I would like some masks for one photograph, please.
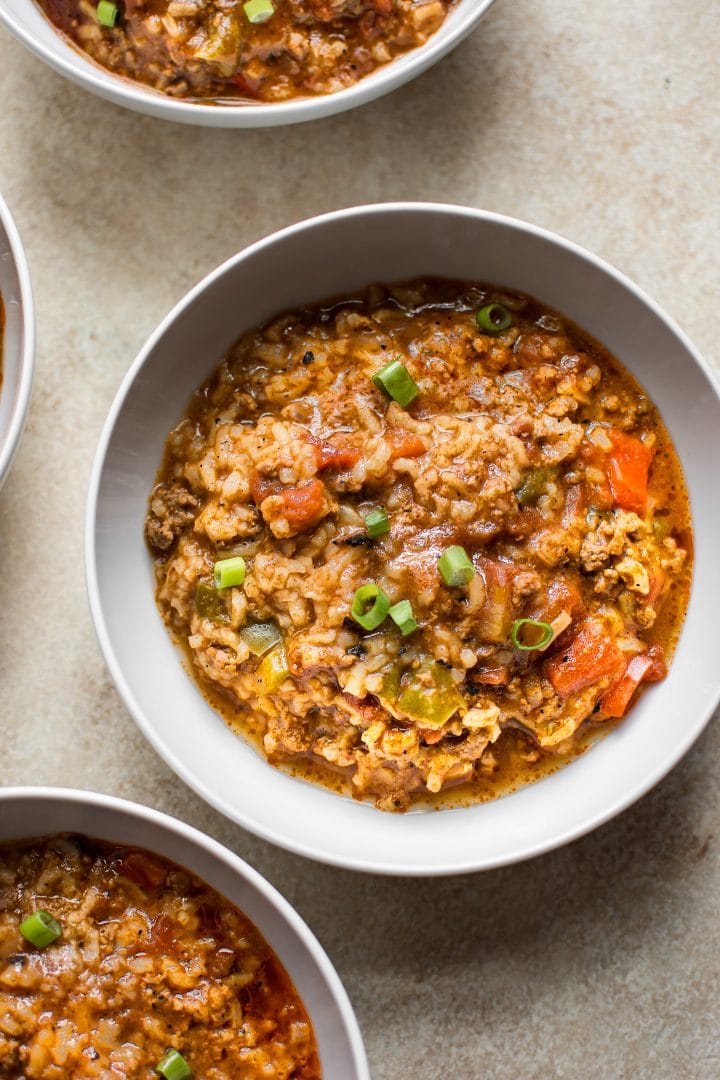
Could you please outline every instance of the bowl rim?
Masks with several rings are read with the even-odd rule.
[[[0,195],[0,227],[5,233],[18,279],[21,309],[22,345],[19,360],[16,397],[7,432],[0,448],[0,487],[6,478],[18,449],[27,419],[31,399],[35,365],[35,310],[29,268],[20,236],[8,206]],[[4,385],[4,369],[6,353],[2,342],[2,381]]]
[[[422,73],[457,46],[481,20],[494,4],[496,0],[459,0],[457,22],[446,34],[442,26],[423,44],[376,70],[350,87],[333,93],[272,103],[227,105],[219,106],[176,99],[131,80],[108,71],[80,51],[55,28],[54,32],[69,51],[56,51],[39,40],[0,2],[0,22],[31,52],[60,74],[86,89],[119,105],[167,120],[214,127],[259,128],[305,122],[340,113],[370,102],[398,88]]]
[[[370,1080],[369,1066],[360,1027],[348,994],[332,962],[320,942],[306,922],[285,897],[249,863],[223,844],[185,821],[141,803],[112,795],[80,789],[51,786],[18,785],[0,788],[0,812],[7,802],[46,802],[61,801],[74,805],[106,810],[139,823],[147,823],[174,834],[186,845],[200,849],[222,863],[254,890],[291,929],[311,956],[334,1001],[344,1025],[358,1080]],[[54,835],[51,823],[45,835]],[[4,842],[0,827],[0,843]]]
[[[185,767],[157,732],[136,699],[118,661],[102,609],[95,538],[99,491],[105,460],[115,427],[130,389],[159,342],[173,322],[195,302],[196,298],[238,263],[288,237],[345,218],[366,215],[427,212],[468,216],[532,235],[585,260],[629,291],[669,329],[699,366],[720,406],[720,383],[711,368],[678,324],[643,290],[618,269],[576,243],[542,227],[506,215],[467,206],[429,202],[391,202],[355,206],[320,215],[289,225],[255,242],[223,262],[188,291],[160,323],[141,348],[120,384],[102,429],[89,479],[85,523],[85,564],[88,599],[97,638],[110,673],[123,702],[151,745],[189,787],[225,816],[256,835],[287,850],[322,863],[356,871],[406,877],[443,877],[498,868],[536,857],[581,838],[626,810],[658,783],[681,760],[706,727],[720,701],[720,679],[691,729],[683,729],[654,769],[643,775],[599,812],[589,814],[561,832],[535,842],[516,842],[509,851],[498,856],[478,858],[470,851],[466,857],[450,865],[438,866],[429,861],[400,867],[381,861],[328,853],[311,840],[304,842],[295,841],[227,802]]]

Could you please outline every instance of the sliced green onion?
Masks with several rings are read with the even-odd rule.
[[[455,545],[447,549],[438,560],[438,569],[447,587],[455,587],[467,584],[474,576],[476,571],[466,552],[461,546]]]
[[[375,539],[388,533],[390,529],[389,518],[387,512],[384,508],[380,507],[369,512],[364,518],[368,535],[370,538]]]
[[[246,626],[239,632],[239,637],[248,647],[251,653],[256,656],[261,656],[282,641],[282,635],[278,627],[273,623],[258,623]]]
[[[419,388],[412,378],[408,370],[398,358],[385,365],[373,375],[372,380],[375,385],[404,408],[408,406],[419,392]]]
[[[246,563],[243,557],[238,556],[232,558],[221,560],[214,564],[214,582],[216,588],[227,588],[241,585],[244,581],[246,574]]]
[[[61,935],[62,929],[60,923],[45,910],[39,909],[26,918],[20,925],[20,931],[24,938],[38,948],[44,948],[51,944]]]
[[[272,17],[275,12],[275,8],[271,0],[248,0],[243,6],[248,21],[254,24],[263,23]]]
[[[403,600],[390,607],[388,614],[400,630],[404,637],[414,632],[419,627],[415,619],[411,603],[407,600]]]
[[[513,321],[512,314],[504,305],[494,302],[484,306],[478,310],[475,317],[478,327],[486,333],[495,334],[499,333],[509,328]]]
[[[166,1079],[164,1080],[188,1080],[192,1075],[192,1071],[182,1055],[174,1049],[170,1049],[164,1055],[154,1070]]]
[[[510,638],[514,647],[522,651],[529,651],[542,650],[552,641],[554,634],[553,626],[546,622],[532,619],[526,618],[514,621],[510,631]]]
[[[111,28],[116,24],[118,13],[118,6],[111,0],[99,0],[96,10],[96,17],[99,24],[106,27]]]
[[[389,599],[376,583],[368,583],[357,590],[354,596],[351,607],[351,616],[360,626],[369,631],[376,629],[383,622],[389,611],[390,607]]]

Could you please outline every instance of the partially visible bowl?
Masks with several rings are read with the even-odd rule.
[[[140,84],[113,74],[95,63],[67,42],[44,15],[40,7],[31,0],[4,0],[0,7],[0,21],[32,52],[61,74],[90,91],[112,102],[158,118],[211,127],[247,128],[268,127],[308,121],[336,114],[367,103],[395,89],[424,72],[461,42],[479,22],[495,0],[459,0],[439,30],[421,47],[405,54],[347,89],[331,94],[270,104],[224,105],[203,104],[169,97]]]
[[[160,755],[200,794],[228,816],[267,839],[305,855],[338,865],[384,873],[438,875],[493,867],[536,855],[582,835],[627,807],[670,770],[701,731],[720,697],[720,681],[713,630],[720,600],[720,564],[716,555],[720,518],[715,462],[720,459],[720,399],[709,369],[679,328],[627,278],[578,246],[526,223],[473,209],[425,204],[387,204],[346,210],[297,224],[253,245],[214,271],[181,301],[143,347],[120,388],[101,437],[90,486],[86,527],[87,580],[92,611],[106,662],[129,709]],[[272,767],[224,724],[189,678],[155,606],[153,572],[142,534],[146,508],[167,435],[182,417],[191,396],[242,332],[301,304],[351,293],[375,281],[405,280],[425,275],[496,283],[531,295],[567,316],[599,340],[638,378],[659,408],[683,464],[692,505],[695,534],[695,582],[681,638],[668,678],[644,694],[625,721],[576,761],[535,784],[490,803],[434,813],[387,814],[293,778]]]
[[[0,323],[0,337],[2,341],[0,369],[0,487],[4,483],[19,445],[26,419],[30,401],[35,362],[34,317],[33,299],[28,268],[19,235],[7,205],[0,196],[0,298],[4,306],[5,316],[4,332]]]
[[[310,929],[282,896],[250,866],[217,842],[178,820],[139,804],[105,795],[63,788],[20,787],[0,789],[0,843],[61,833],[78,833],[102,840],[140,846],[169,859],[190,870],[235,905],[254,923],[290,975],[313,1023],[324,1077],[346,1080],[370,1080],[362,1038],[349,999],[332,964]]]

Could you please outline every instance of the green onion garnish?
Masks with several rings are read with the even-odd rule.
[[[116,24],[118,13],[118,6],[111,0],[99,0],[96,10],[96,17],[99,24],[106,27],[112,28]]]
[[[390,608],[390,600],[376,583],[368,583],[357,590],[354,596],[351,607],[351,616],[360,626],[369,631],[376,629],[384,620]]]
[[[216,588],[227,588],[243,584],[246,574],[246,564],[244,558],[238,556],[219,561],[214,564],[214,582]]]
[[[169,1049],[164,1055],[154,1070],[166,1079],[164,1080],[187,1080],[192,1076],[192,1072],[189,1066],[181,1054],[177,1051],[173,1049]]]
[[[248,0],[243,6],[248,21],[255,24],[263,23],[272,17],[275,11],[273,3],[269,0]]]
[[[62,929],[60,923],[45,910],[40,909],[35,911],[20,924],[20,931],[27,941],[41,949],[46,947],[52,943],[61,935]]]
[[[412,378],[408,370],[398,358],[386,364],[372,376],[373,383],[404,408],[408,406],[419,392],[419,388]]]
[[[514,647],[522,651],[530,651],[541,650],[549,644],[555,634],[553,628],[548,622],[525,618],[516,620],[513,624],[510,631],[510,638]]]
[[[387,512],[384,508],[380,507],[369,512],[365,517],[365,521],[368,537],[375,539],[389,532],[390,528],[389,520]]]
[[[245,626],[239,633],[240,639],[245,643],[252,654],[256,656],[262,656],[272,648],[282,642],[282,636],[280,631],[274,623],[258,623]]]
[[[388,614],[400,630],[404,637],[414,632],[419,627],[415,619],[411,603],[407,600],[403,600],[390,607]]]
[[[513,320],[511,313],[505,306],[497,302],[493,302],[484,306],[478,310],[475,317],[478,327],[486,333],[495,334],[499,333],[509,328]]]
[[[438,569],[447,587],[455,587],[467,584],[474,577],[476,570],[463,547],[455,545],[447,549],[438,560]]]

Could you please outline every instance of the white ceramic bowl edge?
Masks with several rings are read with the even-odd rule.
[[[72,46],[56,31],[33,0],[4,0],[0,5],[0,22],[32,52],[60,74],[106,100],[158,118],[204,126],[248,128],[267,127],[304,122],[340,113],[370,102],[416,77],[442,58],[465,38],[489,10],[496,0],[459,0],[441,28],[423,45],[373,73],[348,89],[332,94],[271,104],[220,106],[193,103],[169,97],[141,85],[111,74]]]
[[[0,373],[0,487],[4,483],[18,449],[26,421],[31,397],[35,357],[35,330],[33,298],[29,272],[20,237],[7,205],[0,196],[0,292],[5,310],[5,325],[2,343],[2,369]]]
[[[222,845],[187,824],[150,808],[111,796],[61,788],[16,787],[0,789],[0,843],[64,832],[77,833],[100,839],[143,847],[162,855],[191,870],[236,905],[253,921],[276,953],[290,975],[314,1023],[324,1076],[329,1080],[370,1080],[362,1038],[349,998],[329,958],[309,928],[280,893],[256,871]]]

